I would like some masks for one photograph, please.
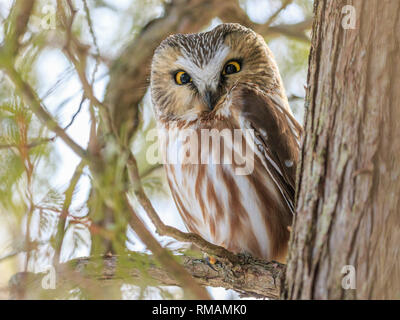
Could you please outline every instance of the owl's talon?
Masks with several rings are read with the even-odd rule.
[[[218,271],[214,268],[214,264],[215,266],[218,260],[214,257],[206,255],[205,258],[205,260],[208,266],[215,271]]]
[[[208,259],[209,263],[213,265],[216,264],[217,260],[216,258],[212,256],[208,256]]]
[[[243,251],[239,253],[238,256],[241,257],[242,261],[245,263],[247,263],[254,259],[253,255],[247,251]]]

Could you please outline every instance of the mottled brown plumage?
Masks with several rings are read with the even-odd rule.
[[[207,240],[237,252],[249,252],[258,257],[283,261],[285,257],[289,235],[288,227],[291,223],[293,212],[295,177],[300,142],[301,128],[291,113],[277,67],[271,52],[261,37],[249,29],[237,24],[223,24],[208,32],[185,35],[173,35],[164,40],[156,51],[153,59],[151,77],[151,93],[159,129],[163,132],[173,132],[161,147],[168,180],[175,203],[188,229],[199,234]],[[216,146],[209,137],[209,150],[199,143],[197,163],[171,163],[170,158],[173,150],[179,143],[179,132],[189,132],[189,139],[199,139],[203,131],[215,129],[219,132],[242,132],[243,142],[235,145],[221,134],[221,148],[220,163],[201,163],[201,156],[210,157]],[[223,161],[224,153],[243,154],[238,146],[252,148],[245,156],[245,163],[253,163],[253,169],[246,174],[237,174],[237,168],[244,165],[235,159],[230,164]],[[245,130],[252,130],[253,135],[250,141]]]

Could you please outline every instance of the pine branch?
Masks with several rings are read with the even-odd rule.
[[[2,59],[0,59],[0,68],[4,68],[7,74],[10,78],[14,84],[16,88],[21,94],[26,102],[29,106],[33,112],[42,122],[45,125],[58,136],[79,156],[83,159],[89,160],[89,155],[86,150],[76,143],[58,124],[42,105],[36,93],[33,89],[28,83],[24,81],[21,75],[16,70],[13,65],[7,63],[3,64],[1,63]]]

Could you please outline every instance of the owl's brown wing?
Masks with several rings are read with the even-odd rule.
[[[284,106],[282,101],[279,96],[267,95],[259,91],[252,88],[242,88],[237,96],[236,101],[239,113],[238,115],[250,128],[254,129],[256,145],[264,156],[263,162],[276,184],[285,200],[291,212],[294,213],[295,180],[296,171],[299,155],[300,142],[302,131],[301,127],[291,114]]]

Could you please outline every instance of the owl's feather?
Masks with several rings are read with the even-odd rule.
[[[256,139],[260,148],[265,156],[264,162],[267,169],[284,196],[290,210],[294,213],[294,208],[295,176],[302,129],[290,112],[280,104],[281,98],[277,97],[272,97],[257,90],[246,88],[241,90],[237,97],[237,105],[240,109],[241,117],[245,118],[256,132]]]

